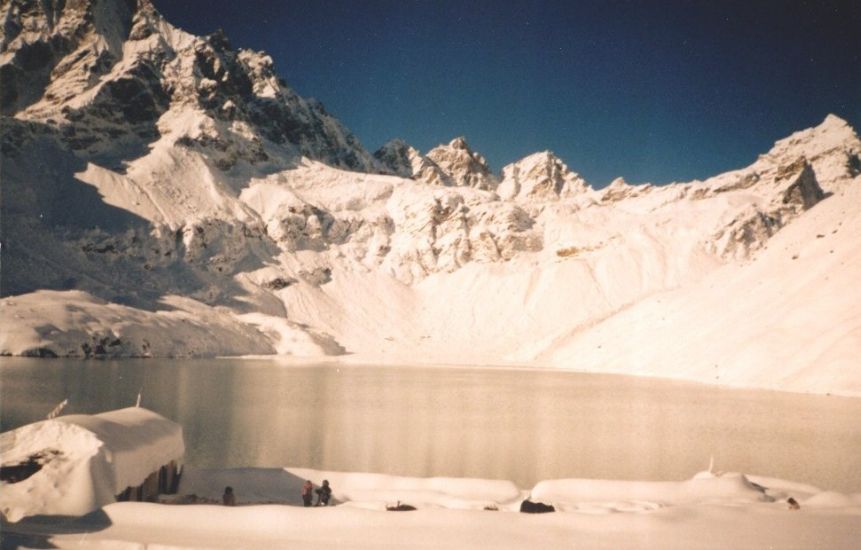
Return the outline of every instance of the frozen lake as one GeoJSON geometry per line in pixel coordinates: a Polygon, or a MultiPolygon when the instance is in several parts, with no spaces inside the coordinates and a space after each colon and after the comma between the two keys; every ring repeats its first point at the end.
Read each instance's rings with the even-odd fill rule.
{"type": "Polygon", "coordinates": [[[140,390],[143,405],[181,423],[187,444],[186,462],[199,467],[294,466],[326,470],[363,471],[414,476],[448,476],[510,479],[526,489],[541,479],[572,477],[661,480],[683,480],[706,468],[713,454],[717,469],[780,477],[845,491],[861,491],[861,399],[717,388],[681,382],[553,371],[477,368],[379,367],[329,364],[287,365],[268,360],[166,360],[89,361],[0,358],[0,416],[3,432],[42,418],[65,397],[70,401],[65,413],[91,413],[133,405],[140,390]]]}

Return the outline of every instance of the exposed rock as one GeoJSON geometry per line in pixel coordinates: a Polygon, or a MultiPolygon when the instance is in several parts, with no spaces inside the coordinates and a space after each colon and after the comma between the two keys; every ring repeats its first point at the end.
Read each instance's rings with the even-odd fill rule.
{"type": "Polygon", "coordinates": [[[616,202],[628,198],[639,196],[650,191],[652,186],[650,184],[636,185],[632,185],[627,183],[624,178],[618,177],[611,182],[603,191],[601,198],[602,202],[616,202]]]}
{"type": "Polygon", "coordinates": [[[714,238],[716,251],[723,257],[734,258],[743,258],[748,256],[754,251],[762,248],[770,237],[793,219],[823,199],[825,195],[819,184],[811,166],[806,159],[803,158],[777,169],[777,178],[775,182],[778,186],[778,193],[765,208],[752,207],[734,219],[728,226],[717,233],[714,238]]]}
{"type": "Polygon", "coordinates": [[[413,506],[399,501],[393,506],[386,506],[386,511],[414,511],[417,509],[413,506]]]}
{"type": "Polygon", "coordinates": [[[427,153],[427,158],[434,162],[443,172],[451,178],[452,185],[470,187],[482,190],[493,190],[497,188],[498,182],[491,172],[484,158],[479,154],[471,150],[464,137],[457,137],[447,145],[439,145],[427,153]]]}
{"type": "Polygon", "coordinates": [[[503,170],[502,180],[498,188],[499,195],[504,199],[526,199],[542,201],[555,200],[580,194],[587,190],[589,186],[583,178],[571,170],[557,157],[551,151],[539,152],[506,166],[503,170]]]}
{"type": "Polygon", "coordinates": [[[533,502],[528,499],[521,502],[520,509],[520,513],[545,513],[556,512],[555,508],[551,505],[539,502],[533,502]]]}
{"type": "Polygon", "coordinates": [[[52,358],[57,358],[58,356],[56,352],[51,349],[44,347],[38,347],[36,348],[31,348],[21,351],[20,355],[24,357],[52,358]]]}
{"type": "Polygon", "coordinates": [[[796,132],[786,138],[777,141],[769,152],[761,156],[749,169],[753,171],[766,174],[775,167],[788,167],[803,157],[815,173],[819,185],[826,191],[831,191],[849,183],[858,173],[858,159],[861,154],[861,141],[855,131],[846,121],[830,113],[818,126],[796,132]]]}
{"type": "Polygon", "coordinates": [[[298,274],[303,280],[315,286],[320,286],[332,281],[332,272],[331,268],[325,267],[318,267],[308,270],[301,270],[298,274]]]}
{"type": "Polygon", "coordinates": [[[793,170],[796,174],[794,181],[784,190],[782,200],[783,204],[795,206],[803,210],[807,210],[824,198],[824,193],[822,189],[819,185],[811,165],[802,159],[800,172],[793,170]]]}
{"type": "Polygon", "coordinates": [[[453,181],[436,163],[402,140],[395,139],[388,142],[372,155],[386,168],[392,173],[400,176],[425,182],[432,185],[453,185],[453,181]]]}
{"type": "Polygon", "coordinates": [[[288,277],[286,278],[278,277],[263,283],[263,287],[273,290],[280,290],[286,288],[291,285],[296,283],[298,280],[288,277]]]}

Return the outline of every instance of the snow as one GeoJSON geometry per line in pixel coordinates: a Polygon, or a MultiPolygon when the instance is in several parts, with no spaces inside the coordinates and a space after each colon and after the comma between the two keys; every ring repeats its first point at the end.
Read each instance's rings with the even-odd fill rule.
{"type": "Polygon", "coordinates": [[[251,326],[240,321],[233,312],[208,306],[192,299],[178,296],[165,296],[156,312],[106,302],[81,291],[50,291],[44,290],[0,301],[0,347],[14,354],[82,357],[87,356],[218,356],[241,349],[247,354],[265,354],[274,352],[273,345],[251,326]]]}
{"type": "Polygon", "coordinates": [[[438,166],[443,172],[449,176],[453,185],[471,187],[484,190],[494,190],[498,184],[496,178],[492,175],[485,159],[478,153],[473,151],[463,137],[457,137],[446,145],[442,144],[430,150],[427,154],[427,158],[438,166]]]}
{"type": "Polygon", "coordinates": [[[502,180],[498,188],[498,192],[503,199],[535,200],[554,200],[560,197],[566,197],[584,193],[589,189],[588,183],[580,176],[572,171],[557,157],[551,151],[545,151],[528,156],[503,168],[502,173],[502,180]]]}
{"type": "Polygon", "coordinates": [[[181,426],[145,408],[134,407],[93,415],[69,415],[28,425],[0,435],[0,445],[4,466],[25,462],[34,455],[41,453],[42,468],[26,479],[13,483],[4,483],[0,498],[0,509],[7,521],[18,521],[23,517],[43,514],[80,516],[115,501],[115,497],[128,487],[140,485],[149,475],[168,463],[181,460],[185,451],[181,426]]]}
{"type": "MultiPolygon", "coordinates": [[[[68,270],[82,290],[42,290],[1,299],[2,352],[79,354],[82,343],[117,337],[129,344],[108,349],[116,355],[188,356],[193,355],[293,354],[302,356],[350,354],[350,360],[391,363],[508,364],[681,378],[718,384],[861,396],[855,364],[861,349],[858,233],[861,178],[834,161],[861,148],[851,128],[832,117],[819,126],[783,141],[749,167],[699,182],[661,186],[629,185],[620,180],[599,192],[588,188],[543,200],[525,197],[502,200],[495,193],[467,187],[439,186],[401,177],[352,172],[307,159],[291,164],[269,163],[264,171],[242,163],[229,173],[215,169],[197,152],[171,145],[172,133],[121,173],[90,162],[76,177],[97,189],[106,203],[129,211],[153,224],[153,231],[114,235],[95,230],[65,244],[30,234],[27,270],[27,282],[56,288],[56,273],[43,273],[45,264],[68,270]],[[815,181],[831,194],[811,208],[785,201],[788,193],[806,175],[798,160],[809,153],[815,181]],[[146,276],[141,293],[140,261],[152,267],[146,276]]],[[[161,121],[185,136],[202,120],[207,132],[222,132],[199,110],[165,113],[161,121]]],[[[536,168],[558,166],[548,153],[540,153],[522,166],[536,168]]],[[[6,174],[18,174],[12,160],[6,174]]]]}
{"type": "MultiPolygon", "coordinates": [[[[749,165],[699,182],[631,185],[621,177],[597,191],[549,151],[532,154],[494,174],[483,157],[459,137],[424,154],[396,139],[372,156],[317,102],[301,98],[274,75],[272,58],[261,52],[230,50],[222,34],[199,38],[169,25],[146,0],[136,3],[84,2],[21,11],[15,2],[0,7],[9,35],[0,63],[19,72],[3,131],[4,298],[0,298],[0,354],[52,356],[194,356],[278,354],[372,363],[514,365],[689,379],[714,384],[860,396],[861,316],[861,141],[846,121],[829,114],[820,125],[787,136],[749,165]],[[25,73],[18,57],[25,44],[44,44],[50,60],[39,74],[25,73]]],[[[284,468],[188,472],[183,488],[216,500],[227,483],[237,488],[239,502],[296,503],[301,479],[331,479],[339,506],[323,511],[276,505],[224,507],[111,503],[112,497],[162,463],[182,455],[179,427],[134,408],[95,417],[62,417],[1,435],[4,464],[56,446],[64,453],[28,480],[4,486],[0,496],[6,521],[37,513],[77,515],[102,506],[102,514],[74,523],[95,547],[266,547],[291,546],[505,548],[548,546],[614,548],[815,547],[848,548],[861,538],[861,497],[755,476],[707,473],[680,482],[547,480],[530,490],[533,497],[552,501],[562,512],[535,518],[512,513],[527,491],[501,480],[422,479],[284,468]],[[401,500],[419,511],[392,515],[382,509],[401,500]],[[786,510],[788,495],[802,503],[801,511],[786,510]]],[[[58,547],[79,546],[81,533],[50,534],[26,521],[14,526],[19,536],[47,537],[58,547]]]]}
{"type": "Polygon", "coordinates": [[[301,506],[300,491],[305,480],[310,480],[317,488],[325,478],[332,485],[334,503],[385,511],[386,506],[393,506],[399,501],[421,508],[483,509],[487,506],[500,506],[517,507],[525,494],[510,481],[457,478],[418,478],[368,473],[320,471],[304,468],[289,468],[207,470],[189,469],[185,472],[180,490],[184,494],[193,494],[210,499],[219,499],[224,486],[242,487],[239,503],[282,502],[301,506]]]}
{"type": "Polygon", "coordinates": [[[616,481],[575,479],[542,481],[531,490],[532,498],[554,504],[557,513],[535,515],[518,513],[519,503],[528,493],[505,481],[472,479],[408,478],[371,474],[321,471],[287,468],[185,471],[180,492],[218,501],[225,484],[234,487],[239,506],[118,503],[105,506],[100,515],[65,523],[61,532],[42,522],[22,522],[6,525],[5,538],[30,544],[49,543],[58,548],[78,547],[84,540],[90,547],[111,548],[159,547],[182,548],[307,548],[336,545],[341,548],[521,548],[534,547],[707,549],[712,548],[854,548],[861,533],[861,495],[828,492],[782,480],[731,473],[701,473],[688,480],[673,482],[616,481]],[[328,478],[334,491],[335,506],[324,508],[302,508],[299,497],[301,485],[306,478],[317,484],[328,478]],[[417,511],[392,513],[384,509],[399,502],[417,507],[417,511]],[[791,496],[800,503],[800,510],[790,510],[785,500],[791,496]]]}
{"type": "Polygon", "coordinates": [[[861,231],[861,212],[848,206],[861,203],[861,184],[847,185],[809,211],[803,218],[779,231],[760,254],[750,261],[721,266],[694,284],[654,295],[584,331],[572,331],[532,357],[538,362],[590,371],[612,370],[630,374],[653,374],[739,386],[754,386],[794,391],[861,395],[861,384],[855,375],[861,344],[861,306],[857,292],[849,291],[861,277],[861,248],[856,237],[861,231]]]}

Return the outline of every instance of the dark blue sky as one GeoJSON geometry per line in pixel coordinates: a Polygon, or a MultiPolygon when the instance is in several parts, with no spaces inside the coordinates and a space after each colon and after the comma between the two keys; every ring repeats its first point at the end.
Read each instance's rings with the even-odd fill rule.
{"type": "Polygon", "coordinates": [[[574,2],[431,1],[153,0],[170,22],[194,34],[206,34],[223,27],[233,46],[264,50],[273,57],[277,70],[300,95],[318,98],[372,151],[392,137],[401,137],[423,151],[463,134],[474,149],[485,155],[494,170],[534,151],[550,149],[598,188],[620,174],[632,182],[660,183],[701,178],[749,164],[777,139],[820,122],[831,111],[861,130],[861,0],[800,2],[796,1],[735,0],[635,2],[615,1],[574,2]]]}

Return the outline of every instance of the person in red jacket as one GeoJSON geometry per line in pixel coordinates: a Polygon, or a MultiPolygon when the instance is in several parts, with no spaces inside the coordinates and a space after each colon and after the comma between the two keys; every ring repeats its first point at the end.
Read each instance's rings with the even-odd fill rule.
{"type": "Polygon", "coordinates": [[[304,506],[309,508],[312,504],[313,494],[312,496],[313,486],[310,480],[306,480],[302,487],[302,492],[301,494],[304,506]]]}

